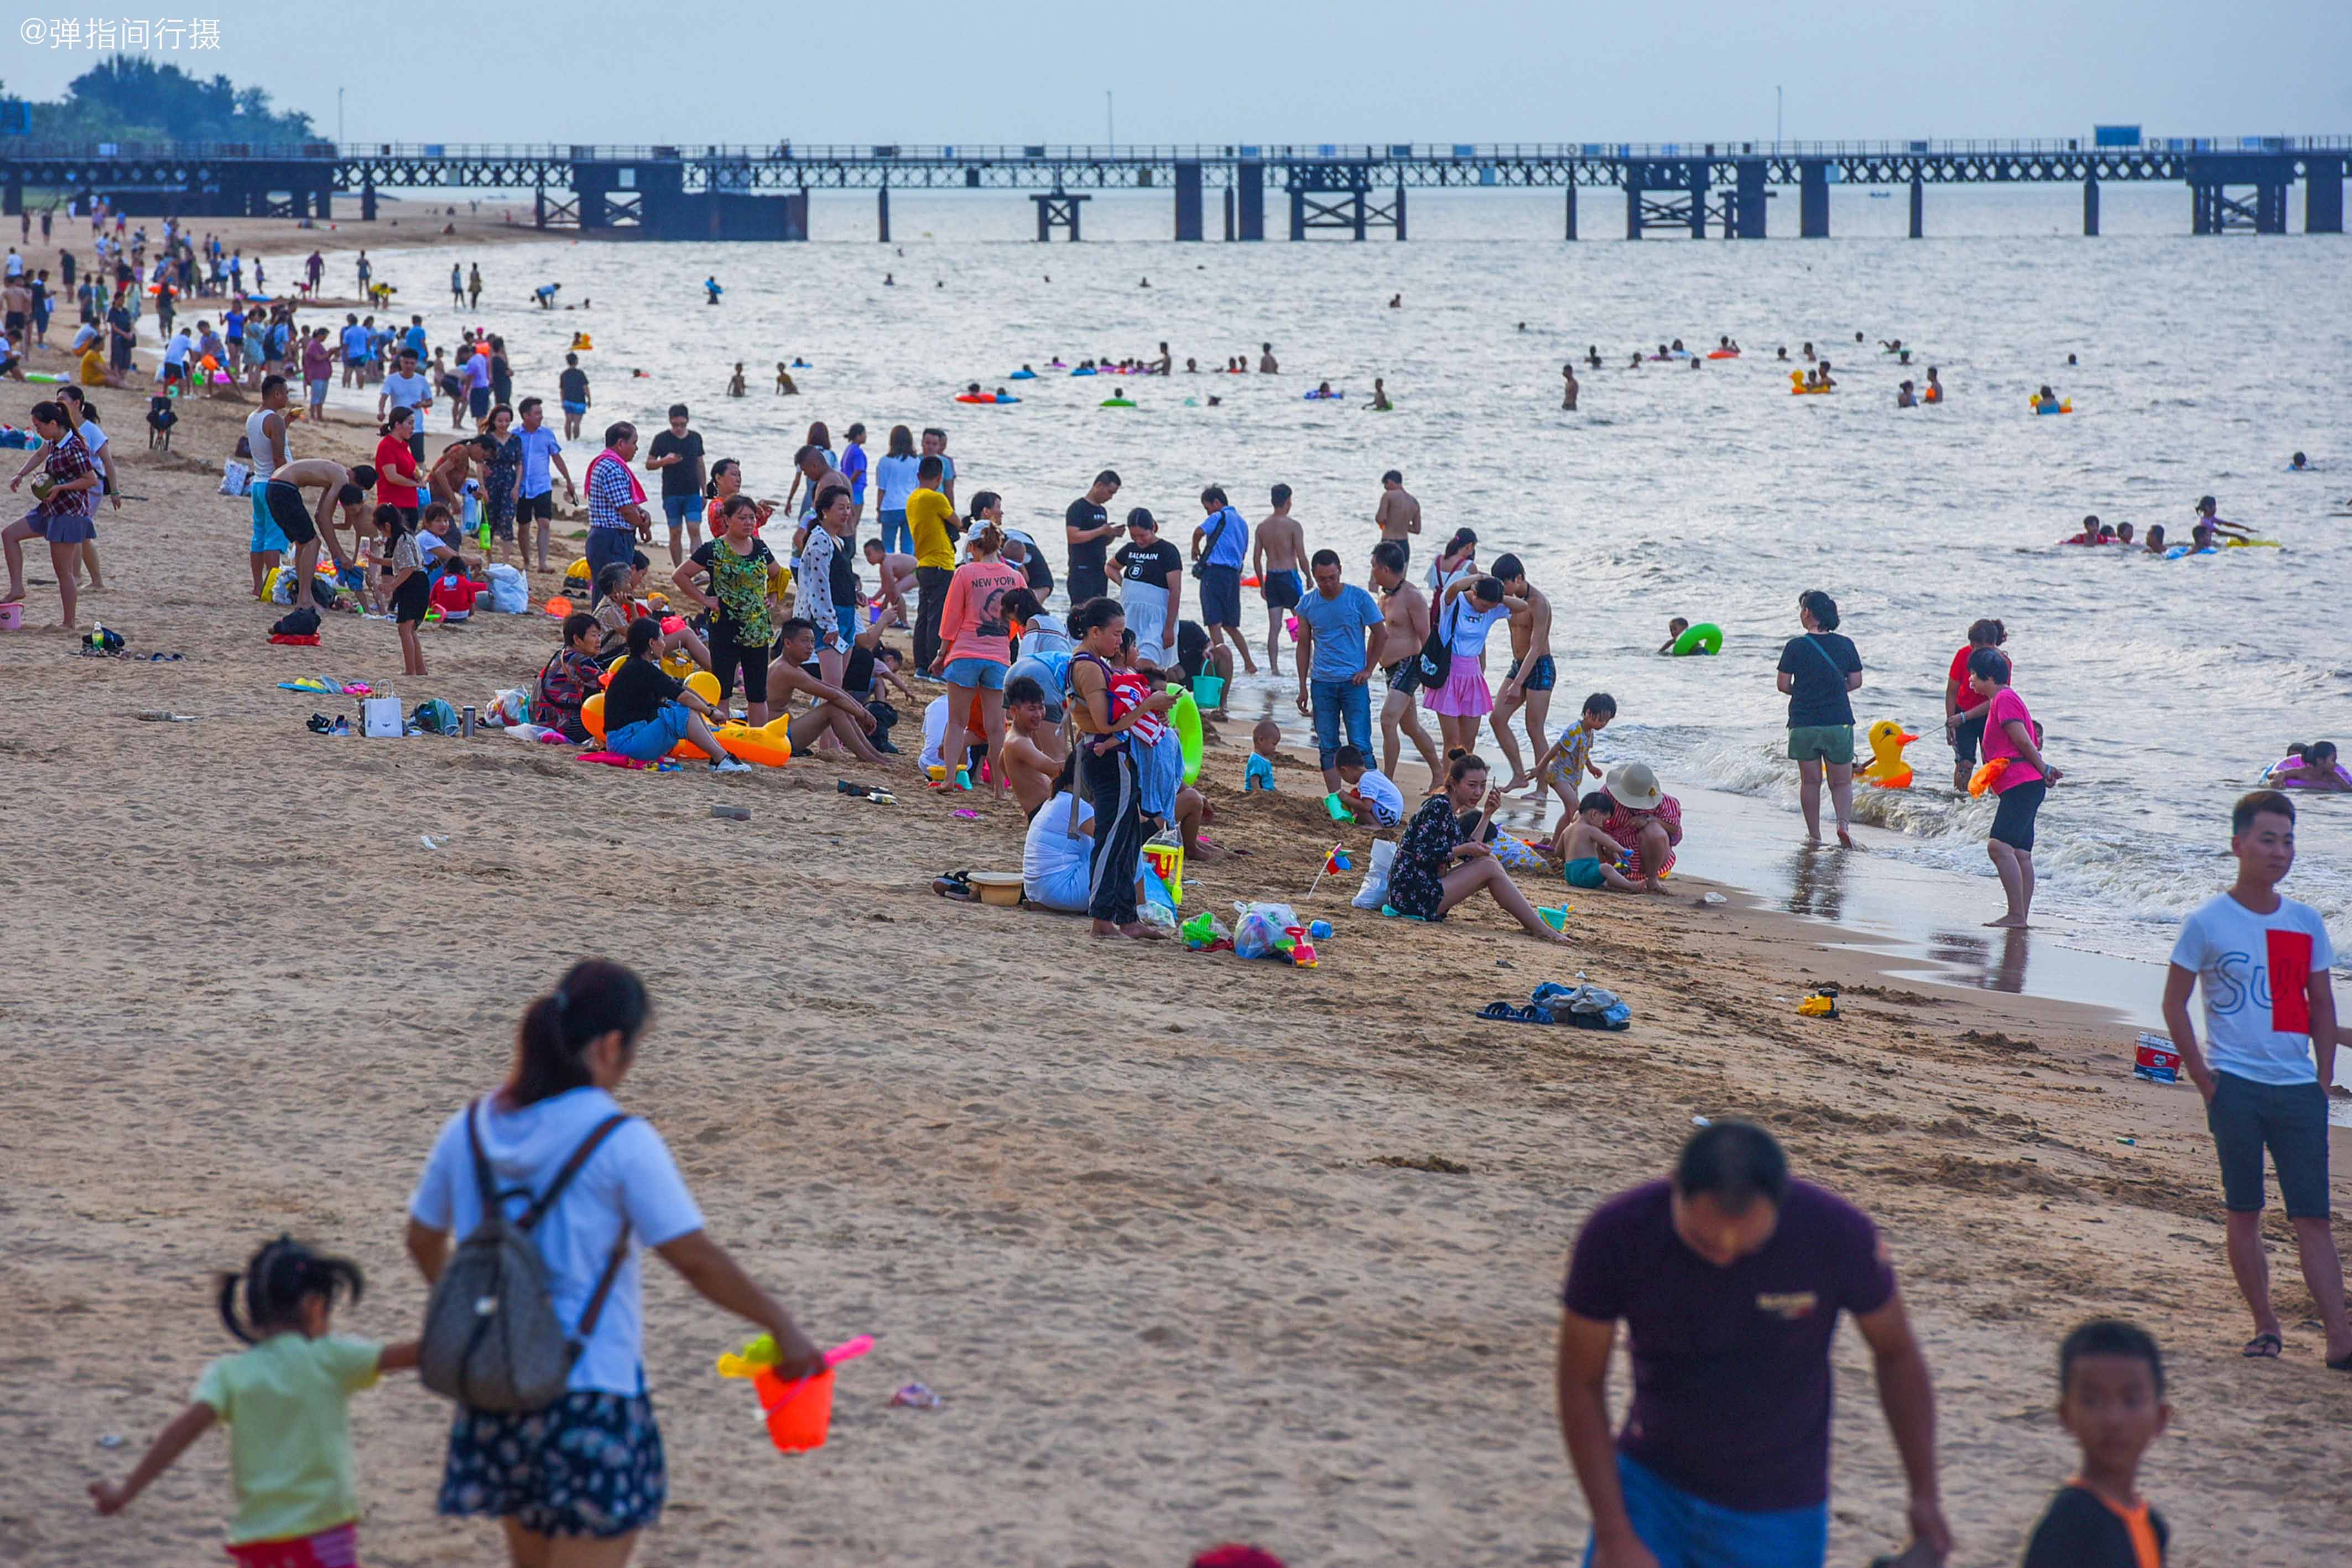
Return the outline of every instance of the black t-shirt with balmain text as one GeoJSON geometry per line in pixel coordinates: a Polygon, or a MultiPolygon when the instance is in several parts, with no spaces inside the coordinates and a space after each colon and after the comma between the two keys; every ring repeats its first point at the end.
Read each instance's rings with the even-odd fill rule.
{"type": "Polygon", "coordinates": [[[1183,571],[1183,558],[1175,547],[1164,540],[1159,540],[1147,549],[1135,544],[1125,545],[1113,557],[1121,566],[1123,579],[1165,590],[1172,580],[1180,579],[1183,571]]]}

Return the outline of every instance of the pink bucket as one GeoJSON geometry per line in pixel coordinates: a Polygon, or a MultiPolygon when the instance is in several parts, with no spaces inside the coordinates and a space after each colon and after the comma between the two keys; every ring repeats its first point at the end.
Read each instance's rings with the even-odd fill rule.
{"type": "Polygon", "coordinates": [[[0,605],[0,630],[19,630],[23,623],[23,604],[19,601],[11,601],[0,605]]]}

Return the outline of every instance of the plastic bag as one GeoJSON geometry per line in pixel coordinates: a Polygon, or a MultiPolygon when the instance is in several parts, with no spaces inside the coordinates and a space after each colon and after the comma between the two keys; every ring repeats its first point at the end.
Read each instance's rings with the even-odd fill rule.
{"type": "Polygon", "coordinates": [[[1244,960],[1276,956],[1276,944],[1285,938],[1287,927],[1302,924],[1287,904],[1265,903],[1236,903],[1237,916],[1234,938],[1235,953],[1244,960]]]}
{"type": "Polygon", "coordinates": [[[1359,890],[1351,901],[1353,906],[1361,909],[1378,909],[1385,903],[1391,865],[1398,848],[1394,841],[1376,840],[1371,843],[1370,862],[1359,890]]]}
{"type": "Polygon", "coordinates": [[[482,710],[481,722],[494,727],[509,727],[524,724],[529,718],[529,694],[524,688],[515,687],[499,690],[482,710]]]}
{"type": "Polygon", "coordinates": [[[502,562],[489,564],[485,570],[490,587],[483,601],[484,607],[495,612],[516,614],[526,612],[530,609],[530,596],[528,580],[520,570],[502,562]]]}

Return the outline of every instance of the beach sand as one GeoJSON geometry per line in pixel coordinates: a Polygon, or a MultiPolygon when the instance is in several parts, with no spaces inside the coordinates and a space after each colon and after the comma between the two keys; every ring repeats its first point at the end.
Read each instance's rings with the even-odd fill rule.
{"type": "MultiPolygon", "coordinates": [[[[0,843],[17,875],[0,916],[18,976],[0,995],[2,1368],[0,1561],[59,1566],[215,1561],[228,1500],[225,1442],[211,1436],[119,1520],[91,1518],[85,1484],[123,1474],[228,1341],[213,1314],[213,1278],[283,1229],[362,1260],[374,1287],[338,1328],[388,1338],[415,1333],[423,1294],[399,1248],[407,1194],[443,1119],[503,1074],[520,1008],[581,955],[636,965],[661,1008],[623,1098],[663,1130],[722,1240],[826,1343],[872,1332],[877,1352],[842,1374],[830,1446],[797,1459],[770,1450],[746,1389],[711,1373],[746,1332],[649,1264],[647,1365],[670,1458],[670,1510],[637,1561],[1173,1564],[1216,1540],[1255,1539],[1295,1563],[1571,1563],[1584,1516],[1554,1425],[1550,1357],[1564,1249],[1596,1199],[1661,1171],[1697,1115],[1757,1117],[1785,1138],[1797,1171],[1864,1204],[1882,1224],[1936,1376],[1945,1495],[1964,1564],[2008,1563],[2075,1454],[2050,1411],[2055,1342],[2084,1316],[2120,1312],[2151,1327],[2170,1354],[2177,1417],[2142,1478],[2173,1523],[2175,1564],[2316,1563],[2340,1552],[2350,1389],[2325,1370],[2282,1218],[2270,1227],[2287,1359],[2242,1362],[2248,1327],[2223,1264],[2219,1186],[2194,1091],[2134,1082],[2126,1028],[2086,1009],[1876,978],[1873,955],[1824,946],[1830,929],[1742,904],[1575,894],[1570,951],[1536,945],[1484,900],[1434,927],[1352,911],[1353,873],[1302,896],[1334,839],[1308,774],[1286,769],[1281,795],[1242,797],[1238,744],[1211,754],[1212,839],[1249,856],[1187,866],[1187,913],[1270,894],[1338,926],[1315,972],[1089,939],[1078,919],[943,903],[928,887],[943,870],[1019,866],[1018,810],[814,758],[748,776],[624,774],[503,738],[323,739],[303,719],[355,706],[273,686],[313,672],[476,705],[530,676],[553,643],[543,616],[427,629],[431,678],[403,680],[391,624],[330,616],[319,649],[274,648],[247,592],[246,506],[214,493],[242,405],[191,407],[167,458],[144,453],[143,395],[99,392],[132,496],[99,522],[110,587],[85,610],[171,664],[75,658],[37,549],[26,631],[0,634],[0,843]],[[1477,1008],[1582,972],[1632,1004],[1631,1031],[1603,1034],[1478,1022],[1477,1008]],[[1839,1020],[1795,1017],[1795,999],[1825,980],[1847,988],[1839,1020]],[[920,1380],[947,1398],[936,1413],[887,1407],[892,1388],[920,1380]],[[894,783],[895,807],[839,795],[836,778],[894,783]]],[[[402,1375],[354,1404],[365,1561],[386,1565],[491,1562],[494,1530],[434,1516],[446,1407],[402,1375]]],[[[1857,1334],[1842,1333],[1832,1561],[1853,1564],[1901,1544],[1904,1490],[1857,1334]]],[[[296,425],[296,451],[363,452],[373,428],[296,425]]],[[[0,417],[23,423],[31,389],[6,387],[0,417]]]]}

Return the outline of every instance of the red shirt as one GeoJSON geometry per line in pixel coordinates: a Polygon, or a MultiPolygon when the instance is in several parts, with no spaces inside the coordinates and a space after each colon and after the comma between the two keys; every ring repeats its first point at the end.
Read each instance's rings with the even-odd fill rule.
{"type": "Polygon", "coordinates": [[[469,615],[477,600],[487,591],[487,584],[478,584],[463,577],[454,577],[445,573],[436,579],[429,595],[430,602],[442,610],[445,615],[469,615]]]}
{"type": "Polygon", "coordinates": [[[1980,706],[1988,700],[1971,689],[1967,664],[1975,649],[1972,645],[1964,646],[1954,655],[1948,677],[1958,686],[1956,700],[1958,712],[1966,714],[1980,706]]]}
{"type": "Polygon", "coordinates": [[[407,443],[396,436],[387,435],[380,440],[374,456],[378,475],[377,497],[379,504],[413,507],[418,504],[418,492],[414,483],[402,485],[394,479],[395,474],[404,475],[412,482],[419,476],[413,454],[407,443]]]}

